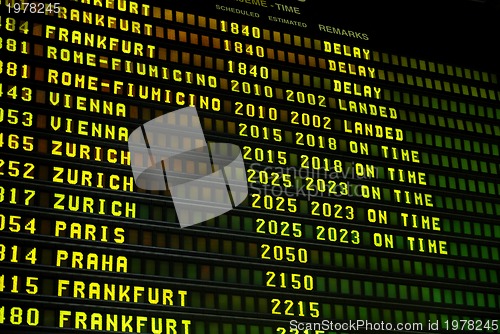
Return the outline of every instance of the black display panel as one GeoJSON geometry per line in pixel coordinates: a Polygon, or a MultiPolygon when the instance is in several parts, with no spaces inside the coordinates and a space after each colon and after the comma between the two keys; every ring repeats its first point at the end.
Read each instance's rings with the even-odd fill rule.
{"type": "MultiPolygon", "coordinates": [[[[3,333],[276,333],[310,334],[368,332],[438,333],[447,332],[499,332],[500,296],[500,184],[497,177],[500,166],[500,90],[492,37],[498,6],[462,1],[453,5],[457,15],[447,15],[451,4],[414,3],[413,14],[392,12],[399,4],[355,2],[334,7],[322,1],[275,2],[262,0],[180,1],[113,1],[84,0],[53,3],[2,1],[0,55],[0,328],[3,333]],[[166,166],[190,174],[225,171],[215,159],[227,153],[207,144],[211,166],[171,160],[158,161],[167,190],[141,184],[134,170],[139,164],[130,147],[143,140],[148,164],[156,140],[185,128],[196,129],[198,121],[206,142],[229,144],[239,148],[246,199],[239,205],[234,186],[224,172],[224,183],[183,190],[180,195],[166,166]],[[177,112],[176,126],[152,135],[147,126],[177,112]],[[229,193],[229,209],[207,220],[196,210],[216,211],[229,193]],[[180,196],[190,204],[185,217],[179,211],[180,196]],[[187,107],[196,107],[197,117],[189,119],[187,107]],[[144,138],[135,140],[131,134],[138,128],[144,138]],[[357,16],[363,12],[371,13],[365,20],[357,16]]],[[[176,152],[198,142],[172,139],[162,141],[176,152]]]]}

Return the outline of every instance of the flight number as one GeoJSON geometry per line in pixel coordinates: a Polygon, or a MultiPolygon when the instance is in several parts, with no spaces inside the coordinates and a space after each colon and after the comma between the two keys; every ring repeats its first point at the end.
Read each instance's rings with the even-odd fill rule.
{"type": "Polygon", "coordinates": [[[23,260],[32,264],[35,264],[37,259],[36,256],[36,248],[33,248],[25,254],[22,255],[22,253],[20,249],[17,245],[13,245],[9,247],[3,244],[0,244],[0,262],[6,261],[7,262],[18,263],[23,260]]]}
{"type": "Polygon", "coordinates": [[[0,147],[7,145],[8,148],[15,150],[20,148],[25,151],[33,151],[34,147],[34,137],[26,136],[20,136],[16,134],[4,134],[3,131],[0,135],[0,147]]]}
{"type": "Polygon", "coordinates": [[[220,23],[220,31],[225,32],[230,32],[236,35],[241,35],[245,36],[250,37],[250,36],[257,39],[261,38],[261,32],[260,28],[256,27],[250,27],[247,25],[241,25],[241,26],[237,23],[233,22],[229,23],[227,21],[221,20],[220,23]]]}
{"type": "MultiPolygon", "coordinates": [[[[28,102],[32,100],[32,89],[27,87],[24,87],[20,88],[20,98],[24,101],[28,102]]],[[[14,86],[10,85],[6,87],[8,88],[6,93],[7,97],[14,100],[18,98],[18,86],[14,86]]],[[[0,97],[2,97],[4,93],[4,90],[3,83],[0,82],[0,97]]]]}
{"type": "Polygon", "coordinates": [[[321,148],[328,148],[331,150],[337,150],[337,143],[335,138],[328,137],[328,138],[320,135],[316,136],[312,134],[304,134],[300,132],[296,132],[295,137],[296,135],[296,143],[297,145],[321,148]]]}
{"type": "Polygon", "coordinates": [[[343,206],[339,204],[333,204],[326,202],[322,203],[315,201],[311,201],[311,214],[316,216],[320,216],[328,218],[332,217],[336,219],[341,219],[354,220],[354,208],[351,206],[343,206]]]}
{"type": "Polygon", "coordinates": [[[269,78],[269,69],[264,66],[260,66],[252,64],[248,65],[243,62],[235,62],[229,59],[227,71],[230,73],[236,73],[240,75],[247,76],[251,76],[256,78],[267,79],[269,78]]]}
{"type": "Polygon", "coordinates": [[[252,169],[247,169],[247,179],[249,183],[259,183],[264,185],[279,186],[283,186],[288,188],[292,187],[292,176],[289,174],[280,173],[276,172],[269,172],[265,170],[259,171],[252,169]]]}
{"type": "Polygon", "coordinates": [[[21,176],[22,178],[29,179],[35,179],[33,173],[35,166],[33,163],[26,163],[22,164],[21,162],[15,161],[6,161],[0,158],[0,176],[7,175],[13,177],[17,177],[21,176]]]}
{"type": "Polygon", "coordinates": [[[29,308],[24,315],[23,308],[17,307],[7,308],[4,306],[0,306],[0,324],[22,325],[37,326],[39,322],[39,311],[34,308],[29,308]]]}
{"type": "Polygon", "coordinates": [[[21,78],[25,79],[29,79],[29,69],[30,69],[29,65],[24,64],[20,66],[20,68],[19,69],[17,63],[13,62],[9,62],[5,63],[4,62],[0,60],[0,74],[6,73],[9,76],[14,77],[18,75],[18,73],[20,74],[21,78]]]}
{"type": "MultiPolygon", "coordinates": [[[[2,17],[0,17],[0,29],[6,28],[5,29],[5,30],[13,32],[15,32],[17,23],[15,19],[11,17],[4,17],[6,21],[2,22],[2,17]]],[[[28,34],[29,32],[28,25],[28,21],[20,21],[19,24],[20,22],[18,29],[21,33],[28,34]]]]}
{"type": "Polygon", "coordinates": [[[24,290],[22,287],[24,280],[18,276],[12,276],[10,279],[11,283],[9,288],[6,287],[7,281],[6,283],[5,275],[0,275],[0,292],[7,292],[14,293],[25,292],[29,294],[35,294],[38,292],[38,288],[37,284],[38,278],[36,277],[26,277],[24,285],[24,290]]]}
{"type": "MultiPolygon", "coordinates": [[[[10,38],[4,39],[0,36],[0,50],[5,49],[10,52],[16,52],[18,49],[18,41],[14,39],[10,38]]],[[[19,41],[19,51],[24,54],[29,54],[29,46],[28,42],[24,41],[19,41]]]]}
{"type": "MultiPolygon", "coordinates": [[[[7,202],[7,200],[9,204],[17,204],[20,202],[19,193],[17,188],[11,188],[6,190],[5,188],[0,186],[0,203],[3,202],[7,202]]],[[[33,198],[35,194],[35,190],[24,189],[23,194],[24,192],[24,205],[30,205],[30,202],[33,198]]]]}
{"type": "Polygon", "coordinates": [[[272,310],[272,314],[292,316],[302,316],[300,317],[308,316],[316,318],[320,317],[319,308],[319,302],[308,302],[300,301],[286,300],[282,301],[278,299],[272,299],[272,303],[273,305],[272,310]]]}
{"type": "Polygon", "coordinates": [[[263,95],[268,98],[272,98],[274,94],[273,93],[273,87],[266,85],[262,86],[257,83],[252,84],[248,82],[240,82],[236,80],[231,80],[231,91],[239,93],[241,92],[245,94],[252,94],[256,96],[261,96],[263,95]]]}
{"type": "Polygon", "coordinates": [[[322,95],[316,95],[312,93],[306,93],[299,91],[295,91],[288,89],[286,91],[286,100],[290,102],[296,102],[302,104],[308,104],[312,106],[314,106],[327,107],[326,102],[326,97],[322,95]]]}
{"type": "Polygon", "coordinates": [[[256,125],[252,125],[248,126],[247,124],[243,123],[239,123],[239,135],[245,137],[252,137],[250,138],[269,140],[271,139],[277,142],[281,142],[283,138],[282,137],[282,133],[281,129],[271,128],[267,127],[263,127],[256,125]]]}
{"type": "Polygon", "coordinates": [[[300,248],[296,249],[295,247],[288,246],[284,247],[279,245],[271,246],[266,244],[262,244],[261,247],[262,251],[261,256],[262,259],[271,260],[293,262],[297,261],[303,263],[308,263],[308,256],[306,248],[300,248]]]}
{"type": "Polygon", "coordinates": [[[289,237],[292,236],[298,238],[302,237],[302,227],[300,223],[291,223],[284,221],[279,222],[271,219],[267,221],[259,217],[256,221],[258,223],[256,231],[258,233],[285,236],[289,237]]]}
{"type": "Polygon", "coordinates": [[[247,160],[251,160],[259,162],[273,163],[277,163],[282,165],[286,165],[287,161],[286,152],[282,151],[278,151],[276,152],[270,149],[254,148],[247,146],[243,146],[243,159],[247,160]]]}
{"type": "Polygon", "coordinates": [[[28,232],[32,234],[36,233],[35,221],[35,217],[29,220],[21,223],[22,216],[8,215],[7,218],[4,214],[0,214],[0,231],[9,231],[15,233],[24,232],[28,232]]]}
{"type": "Polygon", "coordinates": [[[300,158],[301,164],[301,168],[306,168],[315,170],[334,171],[340,174],[343,170],[342,163],[340,160],[335,160],[331,161],[330,158],[313,156],[311,157],[307,155],[301,155],[300,158]]]}
{"type": "Polygon", "coordinates": [[[359,231],[355,230],[339,229],[332,227],[325,228],[324,226],[316,226],[316,240],[335,242],[344,243],[360,244],[360,235],[359,231]]]}
{"type": "Polygon", "coordinates": [[[30,114],[32,113],[26,111],[21,113],[17,110],[13,109],[7,109],[7,111],[0,107],[0,122],[4,122],[5,121],[10,124],[15,125],[19,124],[20,123],[24,126],[29,127],[33,125],[33,114],[30,114]]]}
{"type": "Polygon", "coordinates": [[[256,106],[250,103],[246,104],[239,102],[235,102],[235,111],[234,111],[236,115],[251,117],[251,118],[268,119],[274,121],[276,121],[278,117],[277,108],[267,108],[263,106],[256,106]]]}
{"type": "Polygon", "coordinates": [[[305,275],[290,273],[279,273],[278,276],[275,272],[269,271],[265,273],[267,277],[266,286],[271,287],[287,288],[291,288],[297,290],[304,289],[310,291],[314,289],[314,281],[312,275],[305,275]]]}
{"type": "Polygon", "coordinates": [[[239,54],[244,54],[252,56],[255,55],[258,57],[263,58],[265,57],[265,52],[263,47],[261,46],[254,46],[251,44],[244,44],[240,42],[234,42],[234,43],[228,40],[224,40],[224,50],[230,52],[234,51],[235,52],[239,54]]]}
{"type": "Polygon", "coordinates": [[[332,130],[331,125],[331,118],[326,116],[310,115],[306,113],[300,113],[295,111],[291,111],[291,123],[297,125],[309,127],[311,126],[317,128],[321,128],[327,130],[332,130]]]}
{"type": "Polygon", "coordinates": [[[251,193],[252,201],[251,207],[259,209],[265,208],[266,210],[285,211],[293,213],[297,212],[297,206],[295,198],[283,197],[280,196],[276,197],[270,195],[252,194],[251,193]]]}

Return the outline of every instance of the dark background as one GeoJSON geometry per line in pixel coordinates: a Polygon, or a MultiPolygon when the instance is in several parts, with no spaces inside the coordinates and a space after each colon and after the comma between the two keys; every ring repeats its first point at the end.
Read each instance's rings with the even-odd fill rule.
{"type": "Polygon", "coordinates": [[[353,30],[364,30],[370,34],[370,43],[374,49],[402,55],[403,50],[408,52],[407,56],[416,57],[420,56],[428,60],[432,60],[484,70],[490,70],[499,73],[500,48],[500,8],[498,0],[483,2],[468,0],[435,0],[401,1],[389,0],[379,1],[352,0],[339,2],[338,7],[359,17],[359,19],[353,19],[351,24],[343,19],[342,15],[334,15],[332,21],[352,26],[353,30]]]}
{"type": "Polygon", "coordinates": [[[500,73],[500,53],[497,49],[500,45],[500,0],[420,0],[416,1],[406,0],[347,0],[343,1],[331,0],[267,0],[268,4],[280,3],[292,6],[298,6],[301,10],[301,16],[277,11],[275,7],[271,9],[245,3],[240,0],[216,0],[217,4],[249,11],[255,11],[262,15],[259,19],[234,13],[217,11],[213,2],[208,4],[206,0],[185,1],[187,11],[194,6],[203,8],[207,16],[223,17],[229,21],[232,19],[241,23],[254,24],[260,27],[272,27],[280,31],[293,33],[306,36],[313,36],[358,47],[368,47],[374,50],[403,56],[412,57],[485,71],[500,73]],[[319,31],[318,23],[352,31],[366,33],[371,37],[369,41],[346,37],[319,31]],[[281,23],[273,23],[267,19],[267,14],[308,23],[307,29],[281,23]]]}

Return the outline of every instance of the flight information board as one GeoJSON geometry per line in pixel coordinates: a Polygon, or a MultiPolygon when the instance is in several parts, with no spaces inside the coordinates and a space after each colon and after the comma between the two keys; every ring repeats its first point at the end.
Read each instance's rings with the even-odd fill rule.
{"type": "MultiPolygon", "coordinates": [[[[486,62],[465,66],[442,58],[408,54],[397,42],[377,44],[377,35],[354,21],[338,24],[319,13],[318,1],[223,0],[217,1],[133,1],[89,0],[54,2],[1,1],[0,31],[0,332],[5,333],[196,333],[306,334],[367,332],[440,333],[447,331],[499,333],[500,309],[500,180],[500,93],[497,70],[486,62]],[[195,107],[206,140],[238,145],[245,168],[246,199],[232,210],[201,223],[181,229],[171,190],[143,189],[134,178],[129,143],[130,133],[149,122],[186,107],[195,107]]],[[[222,195],[217,190],[203,189],[216,200],[222,195]]]]}

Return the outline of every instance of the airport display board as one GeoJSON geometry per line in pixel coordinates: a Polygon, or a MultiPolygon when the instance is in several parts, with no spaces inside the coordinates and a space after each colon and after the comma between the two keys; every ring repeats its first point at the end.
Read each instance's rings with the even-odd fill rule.
{"type": "MultiPolygon", "coordinates": [[[[406,54],[404,50],[379,48],[371,31],[357,30],[355,22],[345,28],[311,13],[320,8],[314,1],[128,1],[86,0],[55,3],[1,1],[0,35],[0,328],[3,333],[66,333],[101,332],[136,333],[298,333],[309,334],[396,330],[403,333],[476,332],[499,332],[500,288],[500,186],[499,179],[500,93],[497,70],[489,70],[487,62],[474,67],[406,54]],[[237,144],[245,165],[248,194],[244,202],[216,218],[181,229],[170,191],[139,188],[132,172],[128,135],[148,122],[185,107],[195,107],[207,141],[237,144]]],[[[205,189],[217,200],[219,192],[205,189]]]]}

